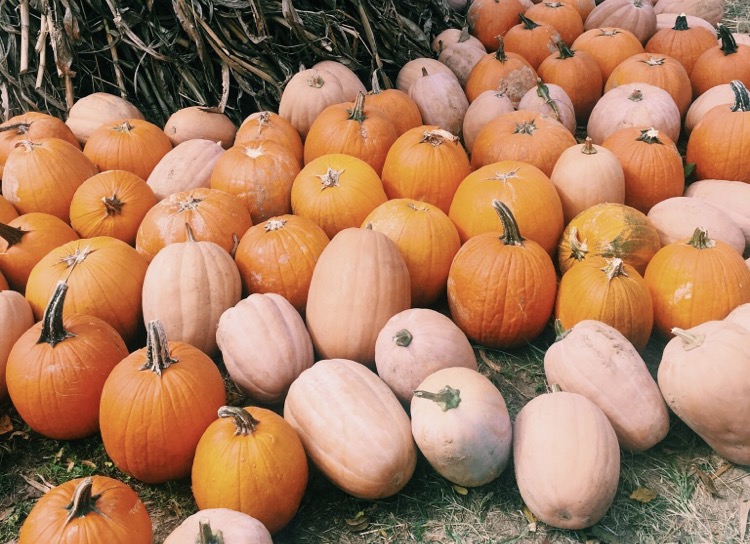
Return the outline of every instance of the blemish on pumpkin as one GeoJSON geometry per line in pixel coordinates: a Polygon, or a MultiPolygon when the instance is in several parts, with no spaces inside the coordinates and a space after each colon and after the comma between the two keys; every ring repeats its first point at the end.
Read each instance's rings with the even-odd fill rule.
{"type": "Polygon", "coordinates": [[[693,290],[693,282],[689,282],[675,289],[674,293],[673,300],[678,301],[692,298],[693,290]]]}

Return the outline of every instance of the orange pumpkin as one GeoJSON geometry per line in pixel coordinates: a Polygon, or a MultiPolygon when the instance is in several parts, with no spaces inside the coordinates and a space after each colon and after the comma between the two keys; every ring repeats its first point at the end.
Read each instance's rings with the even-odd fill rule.
{"type": "Polygon", "coordinates": [[[601,70],[603,81],[607,79],[616,66],[629,57],[644,52],[644,47],[636,36],[630,31],[615,27],[605,27],[603,28],[593,28],[580,35],[571,45],[572,50],[586,53],[595,59],[601,70]]]}
{"type": "Polygon", "coordinates": [[[482,92],[489,90],[504,90],[515,107],[527,90],[535,86],[537,75],[536,71],[529,62],[519,54],[505,51],[504,40],[498,37],[496,45],[492,49],[498,51],[486,55],[483,59],[479,60],[470,73],[465,85],[465,92],[469,102],[473,102],[482,92]]]}
{"type": "Polygon", "coordinates": [[[218,143],[225,149],[230,148],[234,142],[237,128],[229,117],[218,108],[199,106],[188,106],[178,110],[171,115],[164,126],[164,132],[168,137],[173,147],[183,142],[194,139],[207,139],[218,143]]]}
{"type": "Polygon", "coordinates": [[[735,80],[741,81],[746,87],[750,87],[750,45],[738,44],[730,30],[720,22],[717,26],[718,33],[722,43],[703,52],[696,60],[690,75],[693,97],[697,97],[712,87],[735,80]]]}
{"type": "Polygon", "coordinates": [[[276,113],[269,111],[260,111],[252,114],[245,118],[238,130],[235,139],[235,145],[243,144],[251,141],[262,140],[269,140],[278,143],[291,150],[301,166],[303,162],[303,144],[299,133],[289,121],[276,113]]]}
{"type": "Polygon", "coordinates": [[[410,97],[407,92],[394,88],[382,90],[379,85],[377,71],[373,73],[371,81],[371,90],[367,95],[367,102],[369,107],[380,110],[387,117],[388,117],[396,130],[397,137],[401,135],[411,128],[417,127],[423,124],[421,114],[418,107],[410,97]]]}
{"type": "Polygon", "coordinates": [[[658,30],[647,43],[645,47],[646,52],[666,55],[680,61],[689,76],[698,57],[706,50],[712,48],[716,45],[716,39],[714,34],[706,28],[698,26],[689,27],[685,13],[677,16],[674,27],[658,30]]]}
{"type": "Polygon", "coordinates": [[[117,95],[104,92],[95,92],[77,99],[69,111],[65,122],[76,137],[81,146],[85,145],[88,139],[95,130],[104,124],[117,121],[121,119],[144,119],[143,115],[139,109],[127,100],[117,95]]]}
{"type": "Polygon", "coordinates": [[[560,37],[565,43],[572,44],[574,40],[584,32],[584,26],[582,16],[572,4],[555,1],[546,1],[535,4],[526,10],[525,16],[535,20],[547,23],[553,27],[558,32],[560,37]]]}
{"type": "Polygon", "coordinates": [[[4,197],[0,194],[0,223],[7,223],[14,219],[18,217],[18,212],[12,203],[10,202],[4,197]]]}
{"type": "Polygon", "coordinates": [[[470,32],[474,36],[479,39],[488,51],[494,51],[498,48],[497,36],[502,36],[513,26],[519,23],[519,14],[525,11],[523,4],[518,0],[473,0],[468,9],[466,17],[470,32]]]}
{"type": "Polygon", "coordinates": [[[8,390],[6,380],[6,367],[9,353],[18,339],[35,324],[31,308],[23,295],[15,291],[3,288],[0,292],[0,320],[4,325],[4,330],[0,340],[0,403],[4,403],[8,398],[8,390]]]}
{"type": "Polygon", "coordinates": [[[163,157],[152,171],[146,181],[153,191],[158,202],[172,194],[201,187],[208,188],[210,184],[211,173],[217,161],[226,152],[219,143],[209,140],[196,139],[186,141],[176,146],[163,157]]]}
{"type": "Polygon", "coordinates": [[[560,39],[560,34],[554,25],[544,20],[532,20],[530,15],[520,14],[521,23],[509,29],[504,38],[504,47],[507,52],[519,54],[528,61],[534,70],[538,70],[540,64],[555,50],[554,43],[560,39]]]}

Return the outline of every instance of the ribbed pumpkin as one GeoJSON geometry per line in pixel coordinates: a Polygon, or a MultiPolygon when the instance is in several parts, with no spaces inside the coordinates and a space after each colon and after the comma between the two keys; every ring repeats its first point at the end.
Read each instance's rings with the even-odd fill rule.
{"type": "Polygon", "coordinates": [[[409,95],[418,107],[423,122],[428,125],[436,125],[456,135],[460,135],[465,115],[468,108],[469,102],[460,83],[454,74],[436,73],[429,73],[424,69],[422,77],[416,80],[409,89],[409,95]]]}
{"type": "Polygon", "coordinates": [[[535,85],[537,74],[535,70],[527,60],[519,54],[505,51],[504,42],[501,38],[494,40],[495,44],[491,49],[497,52],[488,54],[475,65],[467,80],[465,87],[466,96],[471,104],[482,92],[489,90],[504,90],[515,107],[527,90],[535,85]]]}
{"type": "Polygon", "coordinates": [[[196,447],[204,431],[215,419],[217,410],[226,403],[224,384],[220,372],[212,360],[197,348],[185,343],[168,341],[163,328],[158,321],[147,323],[147,345],[124,358],[113,370],[104,385],[101,398],[100,419],[101,436],[106,452],[115,465],[126,474],[147,483],[159,483],[184,477],[190,474],[196,447]]]}
{"type": "Polygon", "coordinates": [[[50,138],[37,141],[24,140],[18,143],[8,156],[3,172],[2,185],[2,194],[20,213],[41,212],[50,214],[68,222],[70,205],[74,193],[83,182],[98,172],[97,167],[74,145],[58,138],[50,138]]]}
{"type": "Polygon", "coordinates": [[[426,71],[427,75],[442,73],[453,77],[457,82],[457,79],[449,67],[433,58],[427,57],[419,57],[409,61],[401,67],[397,75],[396,82],[396,88],[409,95],[411,87],[416,81],[424,76],[426,71]]]}
{"type": "Polygon", "coordinates": [[[59,281],[64,280],[70,287],[64,315],[81,314],[98,317],[114,327],[126,342],[133,340],[142,323],[141,294],[147,263],[132,247],[121,241],[110,237],[97,237],[69,242],[52,250],[35,265],[29,276],[26,289],[26,296],[37,319],[41,319],[43,312],[59,281]]]}
{"type": "Polygon", "coordinates": [[[271,217],[291,212],[291,192],[292,184],[300,169],[298,162],[292,151],[281,145],[270,141],[252,141],[234,146],[225,152],[217,161],[213,169],[210,180],[211,188],[223,191],[232,195],[245,205],[254,224],[265,221],[271,217]]]}
{"type": "Polygon", "coordinates": [[[25,291],[27,281],[32,269],[47,253],[61,245],[78,239],[76,232],[62,220],[55,216],[45,213],[33,212],[19,216],[7,224],[0,224],[0,270],[12,288],[22,293],[25,291]]]}
{"type": "Polygon", "coordinates": [[[269,410],[256,407],[243,408],[224,406],[217,411],[219,419],[210,424],[201,437],[197,447],[191,473],[192,491],[199,509],[214,508],[227,508],[247,514],[263,523],[271,534],[276,533],[289,523],[296,513],[306,488],[308,479],[308,468],[306,455],[301,441],[294,429],[283,417],[269,410]]]}
{"type": "Polygon", "coordinates": [[[479,48],[469,43],[455,43],[443,48],[438,57],[438,61],[449,67],[458,80],[459,83],[463,88],[475,64],[484,57],[486,53],[485,47],[479,48]]]}
{"type": "Polygon", "coordinates": [[[574,107],[570,98],[562,87],[552,83],[546,84],[538,77],[536,88],[529,89],[518,104],[518,109],[538,112],[555,120],[563,124],[574,135],[576,131],[576,120],[574,107]]]}
{"type": "Polygon", "coordinates": [[[372,108],[378,109],[390,119],[396,131],[398,137],[408,130],[423,124],[420,111],[418,107],[405,91],[393,88],[382,90],[378,82],[377,71],[374,71],[371,80],[371,90],[367,96],[368,105],[372,108]]]}
{"type": "Polygon", "coordinates": [[[504,38],[505,51],[518,54],[527,60],[534,70],[537,70],[542,61],[548,57],[550,53],[554,52],[554,43],[560,39],[560,34],[554,25],[545,20],[535,20],[529,15],[520,14],[521,23],[509,29],[504,38]]]}
{"type": "Polygon", "coordinates": [[[718,24],[724,18],[725,10],[725,3],[719,0],[665,0],[662,2],[655,2],[654,6],[657,16],[661,14],[685,12],[688,16],[705,21],[708,26],[713,26],[718,24]]]}
{"type": "Polygon", "coordinates": [[[456,43],[465,43],[470,44],[479,49],[486,51],[484,45],[475,37],[470,34],[468,26],[466,26],[460,29],[456,28],[448,28],[440,32],[434,37],[431,45],[434,52],[439,55],[442,49],[456,43]]]}
{"type": "Polygon", "coordinates": [[[347,228],[338,233],[322,252],[313,272],[306,309],[307,326],[317,353],[323,358],[342,358],[354,360],[371,367],[375,365],[375,344],[379,331],[392,316],[411,306],[409,270],[395,243],[383,233],[365,228],[347,228]]]}
{"type": "Polygon", "coordinates": [[[4,325],[4,330],[0,338],[0,403],[8,399],[8,390],[6,382],[6,367],[9,353],[18,339],[35,324],[31,308],[22,294],[12,290],[0,290],[0,320],[4,325]]]}
{"type": "Polygon", "coordinates": [[[143,321],[159,320],[169,338],[189,344],[212,356],[217,351],[216,328],[222,313],[240,301],[242,289],[239,272],[233,259],[226,250],[211,241],[196,241],[189,226],[185,226],[189,233],[187,241],[170,244],[157,254],[149,264],[145,275],[142,292],[143,321]]]}
{"type": "Polygon", "coordinates": [[[395,141],[388,151],[382,173],[382,181],[385,192],[389,199],[404,198],[419,200],[432,204],[447,213],[456,190],[460,183],[471,171],[468,157],[458,137],[447,131],[433,125],[424,125],[408,130],[395,141]]]}
{"type": "Polygon", "coordinates": [[[545,375],[549,384],[557,384],[564,391],[581,394],[596,404],[605,414],[614,428],[621,448],[635,452],[645,451],[663,439],[669,430],[669,416],[665,402],[642,357],[620,331],[600,321],[584,319],[565,331],[558,320],[555,325],[558,335],[555,343],[548,348],[544,355],[545,375]]]}
{"type": "Polygon", "coordinates": [[[18,217],[18,213],[13,204],[0,194],[0,223],[7,223],[14,219],[18,217]]]}
{"type": "Polygon", "coordinates": [[[412,306],[426,307],[435,302],[444,292],[450,265],[461,244],[459,236],[455,226],[446,214],[438,208],[428,203],[410,199],[393,199],[382,204],[373,210],[363,221],[362,227],[369,228],[384,234],[394,241],[405,261],[410,277],[412,306]]]}
{"type": "Polygon", "coordinates": [[[679,61],[689,75],[698,57],[705,51],[716,45],[716,39],[714,34],[706,28],[698,26],[689,26],[686,16],[683,12],[677,17],[673,27],[657,31],[646,44],[645,51],[649,53],[654,53],[667,55],[679,61]]]}
{"type": "Polygon", "coordinates": [[[292,76],[285,86],[279,103],[278,114],[289,122],[298,132],[304,141],[315,118],[328,106],[344,102],[349,99],[340,80],[334,74],[322,69],[310,68],[301,70],[292,76]]]}
{"type": "Polygon", "coordinates": [[[493,198],[504,202],[511,210],[526,239],[533,240],[552,255],[564,227],[562,205],[558,194],[554,186],[546,175],[536,167],[526,163],[515,161],[502,161],[477,169],[465,178],[457,190],[451,205],[449,216],[456,226],[462,243],[472,237],[482,233],[500,231],[502,226],[498,221],[497,214],[492,205],[493,198]]]}
{"type": "Polygon", "coordinates": [[[595,28],[614,27],[621,28],[629,31],[637,37],[643,45],[656,33],[656,14],[652,3],[648,0],[608,0],[599,4],[593,9],[584,22],[584,29],[588,31],[595,28]]]}
{"type": "Polygon", "coordinates": [[[648,286],[642,276],[631,266],[624,263],[621,258],[590,257],[571,269],[563,275],[558,287],[554,315],[567,330],[583,320],[596,320],[611,326],[621,333],[639,350],[644,349],[650,337],[653,324],[653,306],[648,286]]]}
{"type": "Polygon", "coordinates": [[[65,122],[79,141],[81,146],[85,145],[92,133],[98,128],[104,124],[117,121],[121,119],[144,119],[143,115],[136,106],[120,96],[104,92],[95,92],[77,99],[69,111],[65,122]]]}
{"type": "Polygon", "coordinates": [[[453,320],[470,339],[488,347],[500,349],[518,347],[531,341],[541,333],[552,313],[557,285],[557,281],[553,263],[543,247],[531,240],[524,240],[519,233],[518,225],[509,208],[501,202],[494,200],[493,205],[500,217],[503,232],[486,233],[475,236],[467,241],[458,252],[450,268],[447,284],[448,303],[453,320]]]}
{"type": "Polygon", "coordinates": [[[325,477],[348,494],[359,498],[372,500],[395,495],[408,483],[415,469],[417,454],[408,416],[392,391],[375,373],[357,362],[343,359],[320,360],[293,382],[284,404],[284,417],[297,432],[309,458],[325,477]]]}
{"type": "Polygon", "coordinates": [[[571,44],[576,38],[582,34],[584,30],[583,21],[581,15],[575,7],[569,3],[556,1],[546,1],[535,4],[526,10],[525,16],[534,20],[547,23],[553,27],[559,33],[559,37],[566,43],[571,44]]]}
{"type": "Polygon", "coordinates": [[[462,133],[464,144],[467,150],[471,152],[477,136],[484,126],[495,118],[503,114],[512,112],[516,109],[504,90],[488,90],[479,94],[475,100],[469,105],[464,118],[462,133]]]}
{"type": "Polygon", "coordinates": [[[740,80],[746,87],[750,87],[750,45],[737,44],[730,30],[720,22],[717,26],[718,33],[721,40],[721,44],[708,49],[697,58],[690,76],[692,87],[693,97],[697,97],[712,87],[724,83],[728,83],[734,80],[740,80]]]}
{"type": "Polygon", "coordinates": [[[157,200],[152,190],[144,180],[136,175],[124,170],[109,170],[90,177],[80,185],[74,194],[70,206],[70,219],[71,225],[81,237],[110,236],[121,240],[131,245],[135,245],[137,231],[148,210],[156,204],[157,200]]]}
{"type": "Polygon", "coordinates": [[[471,34],[479,39],[487,50],[494,51],[498,48],[497,35],[502,36],[513,26],[519,23],[519,13],[523,13],[525,9],[519,0],[473,0],[470,5],[466,15],[471,34]]]}
{"type": "Polygon", "coordinates": [[[20,416],[30,428],[46,437],[61,440],[71,440],[93,435],[99,428],[100,399],[105,381],[112,370],[129,353],[120,335],[109,325],[96,317],[79,314],[63,319],[63,307],[68,285],[60,281],[56,287],[41,321],[26,331],[14,345],[8,357],[6,375],[9,395],[20,416]]]}
{"type": "Polygon", "coordinates": [[[35,544],[39,543],[58,544],[73,542],[80,544],[96,544],[105,542],[109,544],[149,544],[153,543],[152,523],[146,508],[134,490],[126,484],[116,479],[98,475],[90,477],[73,479],[53,488],[37,501],[24,522],[18,536],[18,544],[35,544]]]}
{"type": "Polygon", "coordinates": [[[557,255],[559,270],[563,274],[580,261],[593,256],[618,257],[635,268],[642,276],[648,263],[661,246],[658,232],[643,213],[627,205],[616,203],[601,203],[588,208],[573,218],[567,225],[560,239],[557,255]]]}
{"type": "Polygon", "coordinates": [[[219,143],[223,148],[228,149],[233,145],[237,128],[228,116],[217,108],[198,106],[187,106],[176,111],[169,117],[164,126],[164,131],[174,147],[184,142],[195,139],[206,139],[219,143]]]}
{"type": "Polygon", "coordinates": [[[283,400],[292,382],[314,362],[313,346],[302,317],[284,297],[275,293],[253,293],[222,314],[216,329],[216,338],[224,363],[231,378],[240,388],[262,403],[275,404],[283,400]]]}
{"type": "Polygon", "coordinates": [[[277,293],[285,297],[300,313],[304,315],[312,273],[319,257],[329,240],[322,228],[308,218],[291,214],[272,218],[249,229],[241,239],[235,253],[235,260],[240,273],[245,293],[277,293]]]}
{"type": "Polygon", "coordinates": [[[590,55],[598,63],[604,83],[616,66],[629,57],[644,52],[644,48],[639,39],[630,31],[612,26],[601,28],[592,28],[586,31],[573,41],[570,48],[575,51],[582,51],[590,55]]]}
{"type": "Polygon", "coordinates": [[[289,121],[276,113],[269,111],[262,111],[251,114],[244,119],[237,132],[235,139],[236,145],[258,140],[269,140],[278,143],[291,150],[301,166],[303,159],[303,144],[299,133],[289,121]]]}
{"type": "Polygon", "coordinates": [[[364,219],[373,209],[387,200],[381,179],[372,167],[361,159],[341,154],[334,154],[320,157],[306,165],[297,176],[292,184],[291,201],[293,213],[310,219],[322,228],[330,239],[344,228],[359,227],[364,219]]]}
{"type": "Polygon", "coordinates": [[[147,121],[139,119],[124,119],[102,125],[91,134],[82,151],[101,171],[115,169],[121,169],[129,171],[137,175],[143,179],[147,179],[156,165],[172,148],[171,142],[161,128],[147,121]]]}
{"type": "Polygon", "coordinates": [[[149,210],[140,225],[136,237],[136,249],[147,261],[151,261],[156,254],[168,244],[185,241],[188,237],[184,224],[189,224],[196,239],[210,241],[216,243],[232,254],[238,241],[252,225],[250,214],[242,202],[225,192],[208,188],[199,188],[170,195],[149,210]]]}
{"type": "Polygon", "coordinates": [[[210,187],[211,174],[217,161],[224,153],[224,149],[219,143],[209,140],[196,139],[186,141],[176,146],[159,161],[149,176],[146,181],[153,191],[158,201],[163,199],[172,194],[201,187],[206,188],[210,187]]]}
{"type": "Polygon", "coordinates": [[[710,238],[706,230],[699,226],[691,239],[666,245],[655,254],[647,268],[644,277],[650,289],[654,307],[654,327],[663,336],[670,337],[672,328],[688,329],[707,321],[723,319],[732,310],[739,305],[750,301],[750,270],[736,250],[720,241],[710,238]]]}

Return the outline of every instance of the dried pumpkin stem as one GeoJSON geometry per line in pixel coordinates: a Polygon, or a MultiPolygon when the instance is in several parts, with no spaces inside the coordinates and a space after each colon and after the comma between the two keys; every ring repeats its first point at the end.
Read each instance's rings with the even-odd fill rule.
{"type": "Polygon", "coordinates": [[[569,334],[572,329],[565,329],[565,328],[560,319],[555,319],[554,321],[555,341],[559,341],[565,338],[569,334]]]}
{"type": "Polygon", "coordinates": [[[0,132],[3,132],[15,130],[17,135],[27,134],[30,128],[31,123],[27,122],[22,122],[18,123],[14,123],[6,125],[0,126],[0,132]]]}
{"type": "Polygon", "coordinates": [[[709,238],[707,231],[704,227],[697,227],[693,234],[691,238],[687,243],[695,248],[700,250],[707,249],[715,247],[715,241],[709,238]]]}
{"type": "Polygon", "coordinates": [[[608,279],[610,281],[619,276],[628,276],[624,269],[624,263],[622,259],[618,257],[614,257],[608,261],[605,267],[601,269],[604,272],[608,279]]]}
{"type": "Polygon", "coordinates": [[[65,521],[66,525],[74,519],[84,517],[88,514],[96,511],[95,504],[100,495],[92,495],[93,477],[86,477],[77,485],[74,491],[71,503],[66,506],[66,510],[68,510],[68,514],[65,521]]]}
{"type": "Polygon", "coordinates": [[[402,329],[394,334],[392,338],[393,342],[397,345],[401,347],[408,347],[413,339],[413,336],[408,329],[402,329]]]}
{"type": "Polygon", "coordinates": [[[371,79],[371,94],[378,94],[382,92],[382,90],[380,86],[379,79],[377,74],[378,70],[377,69],[372,72],[371,79]]]}
{"type": "Polygon", "coordinates": [[[639,89],[634,89],[632,93],[627,97],[629,101],[638,102],[642,101],[644,97],[642,91],[639,89]]]}
{"type": "Polygon", "coordinates": [[[498,41],[498,48],[495,54],[495,59],[504,64],[508,59],[504,47],[504,41],[503,36],[499,35],[495,37],[498,41]]]}
{"type": "Polygon", "coordinates": [[[256,419],[246,410],[242,408],[230,406],[222,406],[218,411],[218,417],[223,418],[232,417],[236,426],[235,435],[241,435],[243,436],[252,434],[260,422],[256,419]]]}
{"type": "Polygon", "coordinates": [[[348,110],[349,115],[348,119],[363,123],[366,119],[364,111],[365,94],[361,91],[359,91],[355,100],[354,105],[352,109],[348,110]]]}
{"type": "Polygon", "coordinates": [[[185,222],[185,227],[186,231],[187,241],[191,242],[195,242],[197,241],[193,232],[192,228],[188,222],[185,222]]]}
{"type": "Polygon", "coordinates": [[[223,533],[219,530],[213,531],[210,525],[210,519],[204,517],[199,520],[199,539],[198,544],[224,544],[223,533]]]}
{"type": "Polygon", "coordinates": [[[681,339],[683,349],[687,351],[700,347],[701,347],[705,339],[705,335],[701,334],[697,334],[677,327],[671,328],[671,333],[681,339]]]}
{"type": "Polygon", "coordinates": [[[421,139],[419,143],[428,143],[434,147],[438,147],[447,141],[456,144],[458,144],[460,140],[457,136],[443,129],[436,129],[434,130],[424,131],[421,139]]]}
{"type": "Polygon", "coordinates": [[[116,193],[112,195],[107,197],[102,197],[102,202],[105,208],[106,214],[108,216],[118,215],[122,213],[122,209],[124,204],[118,197],[116,193]]]}
{"type": "Polygon", "coordinates": [[[659,138],[659,131],[653,127],[649,127],[651,128],[641,130],[640,135],[636,139],[636,141],[641,141],[650,144],[664,144],[659,138]]]}
{"type": "Polygon", "coordinates": [[[268,220],[264,226],[264,232],[270,232],[275,231],[283,228],[287,221],[288,220],[277,218],[272,218],[268,220]]]}
{"type": "Polygon", "coordinates": [[[594,155],[598,153],[596,149],[593,144],[593,140],[587,136],[584,144],[581,150],[582,153],[588,155],[594,155]]]}
{"type": "Polygon", "coordinates": [[[469,33],[469,28],[467,25],[463,26],[459,35],[457,42],[460,43],[467,41],[471,36],[470,31],[469,33]]]}
{"type": "Polygon", "coordinates": [[[24,235],[30,231],[25,231],[18,227],[12,227],[6,224],[0,223],[0,238],[4,239],[7,243],[7,247],[6,250],[16,244],[20,243],[24,235]]]}
{"type": "Polygon", "coordinates": [[[532,30],[540,26],[539,24],[532,20],[526,17],[521,13],[518,14],[526,30],[532,30]]]}
{"type": "Polygon", "coordinates": [[[321,190],[324,190],[328,188],[335,187],[339,185],[339,178],[344,172],[344,170],[335,170],[329,166],[325,174],[320,175],[316,176],[321,179],[322,185],[321,190]]]}
{"type": "Polygon", "coordinates": [[[414,390],[414,396],[417,397],[432,401],[439,405],[443,412],[459,407],[461,401],[459,389],[455,389],[448,385],[447,385],[437,393],[420,390],[414,390]]]}
{"type": "Polygon", "coordinates": [[[750,93],[744,84],[738,80],[734,80],[730,82],[730,87],[734,93],[735,99],[733,106],[731,107],[731,111],[736,112],[738,111],[743,112],[750,112],[750,93]]]}
{"type": "Polygon", "coordinates": [[[42,322],[42,329],[36,344],[46,343],[53,347],[59,343],[67,339],[75,336],[75,334],[65,330],[63,322],[63,308],[68,286],[65,282],[59,281],[53,294],[45,310],[42,322]]]}
{"type": "Polygon", "coordinates": [[[117,132],[119,132],[130,133],[133,129],[134,128],[128,119],[120,124],[113,128],[117,132]]]}
{"type": "Polygon", "coordinates": [[[579,239],[577,227],[572,227],[568,236],[568,240],[570,247],[570,257],[578,261],[582,261],[588,252],[588,250],[586,242],[579,239]]]}
{"type": "Polygon", "coordinates": [[[179,362],[179,360],[171,357],[167,338],[163,326],[159,320],[152,320],[147,323],[146,327],[147,331],[146,362],[141,366],[139,370],[149,370],[154,372],[159,376],[171,365],[179,362]]]}
{"type": "Polygon", "coordinates": [[[500,218],[503,228],[503,232],[501,239],[505,245],[523,245],[523,239],[519,231],[517,222],[510,209],[507,205],[496,199],[491,204],[500,218]]]}

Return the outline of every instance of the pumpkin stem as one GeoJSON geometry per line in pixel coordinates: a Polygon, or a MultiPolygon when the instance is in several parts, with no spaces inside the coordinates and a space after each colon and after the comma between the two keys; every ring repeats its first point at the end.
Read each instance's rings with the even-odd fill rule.
{"type": "Polygon", "coordinates": [[[687,21],[686,14],[683,12],[678,15],[675,21],[675,25],[672,30],[680,31],[689,30],[688,22],[687,21]]]}
{"type": "Polygon", "coordinates": [[[521,13],[518,14],[526,30],[532,30],[540,26],[539,24],[532,20],[526,17],[521,13]]]}
{"type": "Polygon", "coordinates": [[[26,152],[32,152],[35,148],[40,146],[41,144],[34,142],[30,140],[22,140],[14,143],[14,148],[18,148],[23,147],[26,152]]]}
{"type": "Polygon", "coordinates": [[[554,319],[554,329],[556,337],[554,340],[559,341],[565,338],[569,334],[572,329],[565,329],[560,319],[554,319]]]}
{"type": "Polygon", "coordinates": [[[146,325],[147,332],[146,361],[138,370],[149,370],[154,372],[159,376],[171,365],[180,361],[172,358],[170,354],[168,341],[163,326],[159,320],[151,320],[146,325]]]}
{"type": "Polygon", "coordinates": [[[187,241],[191,242],[195,242],[197,241],[194,235],[192,228],[189,223],[185,222],[185,226],[187,238],[187,241]]]}
{"type": "Polygon", "coordinates": [[[130,133],[133,129],[134,128],[130,122],[130,120],[126,120],[114,127],[115,132],[119,132],[130,133]]]}
{"type": "Polygon", "coordinates": [[[218,409],[218,417],[223,418],[233,417],[236,427],[235,436],[240,435],[244,436],[252,434],[260,422],[256,419],[246,410],[242,408],[230,406],[224,406],[218,409]]]}
{"type": "Polygon", "coordinates": [[[503,232],[501,239],[505,245],[512,245],[523,246],[523,239],[520,234],[516,220],[508,206],[502,202],[496,199],[491,202],[493,207],[499,216],[503,226],[503,232]]]}
{"type": "Polygon", "coordinates": [[[551,393],[555,393],[562,392],[562,389],[558,383],[553,383],[550,387],[551,393]]]}
{"type": "Polygon", "coordinates": [[[618,257],[614,257],[608,261],[605,267],[601,269],[606,275],[609,281],[611,281],[615,278],[619,276],[623,276],[628,277],[628,275],[624,269],[624,263],[622,259],[618,257]]]}
{"type": "Polygon", "coordinates": [[[322,181],[322,185],[321,190],[324,190],[328,188],[335,187],[339,185],[339,179],[340,175],[345,171],[343,170],[334,170],[329,166],[326,173],[318,176],[322,181]]]}
{"type": "Polygon", "coordinates": [[[264,226],[264,231],[267,232],[275,231],[283,228],[287,221],[286,219],[274,218],[270,218],[272,219],[267,220],[264,226]]]}
{"type": "Polygon", "coordinates": [[[578,261],[583,261],[588,251],[587,245],[586,241],[580,241],[576,227],[572,227],[569,233],[568,240],[571,250],[570,257],[578,261]]]}
{"type": "Polygon", "coordinates": [[[730,110],[734,112],[740,111],[741,112],[746,112],[750,111],[750,93],[744,84],[738,80],[734,80],[730,82],[730,86],[735,96],[735,101],[730,110]]]}
{"type": "Polygon", "coordinates": [[[685,351],[688,351],[702,346],[702,345],[705,340],[705,335],[701,334],[697,334],[677,327],[671,328],[671,333],[680,338],[682,342],[682,346],[685,351]]]}
{"type": "Polygon", "coordinates": [[[70,523],[73,519],[84,517],[92,512],[97,512],[95,504],[100,495],[92,495],[93,477],[86,477],[75,488],[71,502],[64,508],[69,511],[64,524],[70,523]]]}
{"type": "Polygon", "coordinates": [[[233,243],[232,247],[229,253],[232,258],[234,258],[240,242],[240,238],[239,237],[236,233],[232,233],[232,237],[233,243]]]}
{"type": "Polygon", "coordinates": [[[116,193],[115,193],[108,197],[102,197],[102,201],[104,205],[107,217],[108,216],[118,215],[122,213],[122,209],[124,204],[118,197],[116,193]]]}
{"type": "Polygon", "coordinates": [[[520,134],[533,135],[537,128],[535,124],[535,120],[534,119],[522,122],[517,124],[514,130],[514,134],[520,134]]]}
{"type": "Polygon", "coordinates": [[[312,75],[307,79],[307,83],[309,87],[317,88],[321,88],[325,85],[325,81],[322,76],[318,73],[312,75]]]}
{"type": "Polygon", "coordinates": [[[401,347],[405,347],[409,346],[413,339],[413,336],[408,329],[402,329],[394,334],[392,338],[393,342],[397,345],[401,347]]]}
{"type": "Polygon", "coordinates": [[[640,135],[636,139],[636,141],[641,141],[650,144],[662,144],[664,143],[658,139],[659,131],[653,127],[646,129],[642,129],[640,135]]]}
{"type": "Polygon", "coordinates": [[[730,29],[721,23],[717,23],[717,34],[722,43],[721,48],[720,48],[724,54],[726,56],[737,52],[737,45],[734,37],[730,29]]]}
{"type": "Polygon", "coordinates": [[[552,110],[554,114],[554,118],[559,121],[561,118],[560,112],[556,102],[552,98],[550,94],[549,89],[546,84],[544,84],[541,78],[537,78],[537,95],[544,100],[544,103],[548,105],[552,110]]]}
{"type": "Polygon", "coordinates": [[[197,544],[224,544],[223,533],[218,529],[215,533],[211,528],[209,518],[204,517],[199,520],[199,540],[197,544]]]}
{"type": "Polygon", "coordinates": [[[504,47],[504,41],[503,36],[499,35],[495,37],[498,41],[498,48],[495,54],[495,59],[504,64],[508,59],[504,47]]]}
{"type": "Polygon", "coordinates": [[[12,227],[6,224],[0,223],[0,238],[4,239],[7,243],[7,247],[6,250],[16,244],[20,243],[24,235],[30,231],[25,231],[18,227],[12,227]]]}
{"type": "Polygon", "coordinates": [[[185,199],[180,201],[178,205],[178,209],[177,214],[185,211],[194,210],[198,208],[203,199],[199,198],[189,195],[185,199]]]}
{"type": "Polygon", "coordinates": [[[598,153],[596,149],[593,144],[593,140],[587,136],[584,144],[581,150],[582,153],[588,155],[594,155],[598,153]]]}
{"type": "Polygon", "coordinates": [[[446,141],[456,144],[459,142],[459,138],[446,130],[440,129],[423,131],[422,138],[419,143],[428,143],[434,147],[438,147],[446,141]]]}
{"type": "Polygon", "coordinates": [[[663,65],[665,61],[665,57],[658,57],[650,56],[648,60],[642,61],[640,61],[650,66],[659,66],[663,65]]]}
{"type": "Polygon", "coordinates": [[[559,59],[563,59],[571,58],[575,56],[574,52],[569,47],[562,39],[559,39],[556,44],[557,47],[560,54],[559,59]]]}
{"type": "Polygon", "coordinates": [[[707,230],[703,227],[697,227],[693,234],[691,238],[687,243],[695,248],[700,250],[707,249],[715,247],[715,240],[708,238],[707,230]]]}
{"type": "Polygon", "coordinates": [[[359,91],[355,100],[353,108],[347,111],[349,115],[348,119],[363,123],[366,119],[364,111],[364,106],[365,94],[361,91],[359,91]]]}
{"type": "Polygon", "coordinates": [[[455,389],[448,385],[447,385],[437,393],[420,390],[414,390],[414,396],[420,398],[433,401],[440,406],[441,410],[445,412],[451,409],[457,408],[460,404],[461,400],[460,395],[460,390],[455,389]]]}
{"type": "Polygon", "coordinates": [[[632,93],[628,96],[628,100],[635,102],[639,102],[643,100],[643,94],[641,90],[639,89],[634,89],[632,93]]]}
{"type": "Polygon", "coordinates": [[[18,123],[14,123],[7,125],[0,126],[0,132],[3,132],[15,130],[17,135],[26,134],[30,130],[31,123],[27,122],[22,122],[18,123]]]}
{"type": "Polygon", "coordinates": [[[68,286],[65,282],[59,281],[49,301],[44,313],[42,323],[42,329],[36,344],[46,343],[53,347],[68,338],[75,337],[75,334],[65,330],[63,322],[63,308],[68,286]]]}
{"type": "Polygon", "coordinates": [[[371,94],[378,94],[382,92],[382,90],[379,83],[379,79],[377,75],[378,70],[377,69],[372,72],[371,79],[371,94]]]}
{"type": "Polygon", "coordinates": [[[470,34],[468,25],[466,25],[462,27],[458,40],[456,42],[461,43],[467,41],[471,36],[470,34]]]}

